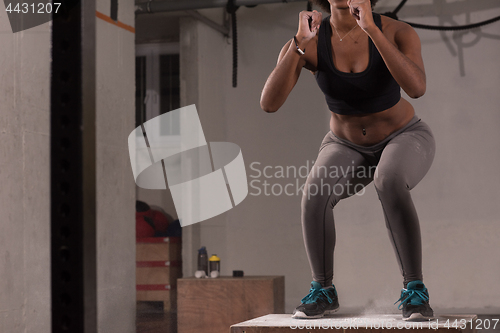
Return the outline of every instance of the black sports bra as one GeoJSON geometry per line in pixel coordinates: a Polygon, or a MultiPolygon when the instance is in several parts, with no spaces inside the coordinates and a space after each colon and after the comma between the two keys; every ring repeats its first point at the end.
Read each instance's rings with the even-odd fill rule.
{"type": "MultiPolygon", "coordinates": [[[[401,97],[400,87],[389,71],[377,49],[369,37],[369,63],[367,68],[363,72],[357,73],[349,73],[338,71],[333,62],[331,41],[332,29],[330,23],[330,15],[323,20],[318,33],[318,39],[317,54],[318,60],[317,71],[315,75],[317,83],[325,95],[326,101],[330,110],[336,114],[351,115],[373,113],[379,112],[388,109],[398,103],[401,97]]],[[[374,22],[381,30],[381,18],[379,14],[373,13],[374,22]]]]}

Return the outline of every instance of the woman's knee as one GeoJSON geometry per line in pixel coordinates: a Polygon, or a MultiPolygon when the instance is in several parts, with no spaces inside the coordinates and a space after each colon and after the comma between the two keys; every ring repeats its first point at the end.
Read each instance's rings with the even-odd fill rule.
{"type": "Polygon", "coordinates": [[[326,206],[332,209],[337,204],[340,199],[332,190],[330,184],[326,182],[324,182],[320,181],[310,182],[306,182],[303,189],[302,202],[302,210],[305,211],[316,212],[319,210],[324,210],[326,206]]]}
{"type": "Polygon", "coordinates": [[[374,185],[376,189],[380,193],[389,192],[393,193],[395,192],[397,193],[401,191],[409,191],[410,187],[406,179],[402,174],[394,172],[380,172],[378,169],[374,176],[374,185]]]}

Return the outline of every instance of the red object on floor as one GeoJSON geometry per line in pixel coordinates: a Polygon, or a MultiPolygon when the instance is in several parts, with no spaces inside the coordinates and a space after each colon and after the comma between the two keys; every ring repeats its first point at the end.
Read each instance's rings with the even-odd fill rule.
{"type": "Polygon", "coordinates": [[[136,216],[136,238],[154,237],[155,231],[153,227],[145,220],[144,216],[136,216]]]}
{"type": "Polygon", "coordinates": [[[150,210],[151,212],[151,217],[153,221],[155,229],[158,232],[165,233],[167,230],[169,223],[169,222],[166,216],[161,212],[157,210],[150,210]]]}
{"type": "MultiPolygon", "coordinates": [[[[152,223],[153,234],[150,236],[139,236],[139,233],[135,234],[137,238],[148,237],[153,237],[155,232],[166,233],[169,223],[169,221],[165,215],[161,212],[157,210],[150,209],[143,212],[136,212],[136,220],[139,225],[140,221],[144,221],[144,217],[151,219],[152,223]]],[[[148,229],[149,233],[149,229],[144,226],[138,227],[136,228],[142,230],[148,229]]]]}

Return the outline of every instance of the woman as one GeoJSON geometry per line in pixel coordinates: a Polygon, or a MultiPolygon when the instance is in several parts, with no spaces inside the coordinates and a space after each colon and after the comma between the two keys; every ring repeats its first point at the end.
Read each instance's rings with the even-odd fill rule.
{"type": "Polygon", "coordinates": [[[419,222],[409,191],[420,182],[429,169],[434,157],[435,145],[432,133],[428,126],[417,117],[411,104],[400,95],[401,88],[412,98],[418,98],[426,92],[426,80],[419,37],[410,25],[371,12],[376,0],[316,0],[312,2],[332,14],[324,19],[318,11],[300,12],[298,32],[281,50],[276,67],[268,78],[261,95],[261,107],[267,112],[275,112],[281,107],[296,83],[303,67],[313,72],[331,111],[330,130],[322,142],[317,159],[307,179],[302,200],[302,223],[305,245],[313,276],[310,291],[293,313],[294,318],[318,318],[337,311],[339,306],[336,289],[333,283],[333,252],[335,244],[333,209],[337,202],[352,195],[373,181],[383,209],[389,233],[404,280],[400,299],[404,320],[429,319],[434,315],[428,301],[428,292],[422,280],[422,254],[419,222]],[[334,166],[338,170],[352,170],[344,173],[330,172],[334,166]]]}

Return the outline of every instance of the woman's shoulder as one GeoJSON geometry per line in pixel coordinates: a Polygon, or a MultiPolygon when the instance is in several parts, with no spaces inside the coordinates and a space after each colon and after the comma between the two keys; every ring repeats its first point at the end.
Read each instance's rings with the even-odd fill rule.
{"type": "Polygon", "coordinates": [[[384,15],[379,14],[381,18],[382,30],[387,37],[391,37],[392,41],[396,38],[396,35],[401,34],[414,33],[414,29],[410,25],[406,23],[389,17],[384,15]]]}
{"type": "Polygon", "coordinates": [[[390,31],[395,32],[401,30],[409,30],[409,29],[413,30],[413,28],[408,24],[404,22],[394,19],[382,14],[377,14],[381,16],[382,30],[385,31],[390,31]]]}

